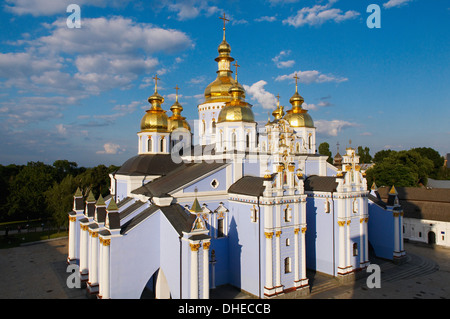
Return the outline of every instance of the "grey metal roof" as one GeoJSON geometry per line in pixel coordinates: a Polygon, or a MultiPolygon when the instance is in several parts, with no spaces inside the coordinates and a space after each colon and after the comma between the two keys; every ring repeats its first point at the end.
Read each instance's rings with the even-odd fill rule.
{"type": "Polygon", "coordinates": [[[176,168],[182,165],[182,163],[178,164],[174,163],[171,158],[171,154],[144,154],[135,156],[127,160],[114,174],[129,175],[131,176],[136,175],[164,175],[176,168]]]}
{"type": "Polygon", "coordinates": [[[226,163],[209,163],[204,162],[200,163],[186,163],[172,171],[165,176],[156,179],[132,191],[133,194],[144,195],[150,197],[162,197],[190,182],[207,174],[217,169],[229,165],[226,163]]]}
{"type": "Polygon", "coordinates": [[[336,177],[330,176],[322,176],[312,175],[308,177],[307,177],[304,182],[304,190],[307,191],[313,191],[332,192],[336,192],[336,187],[337,189],[338,184],[336,181],[336,177]]]}
{"type": "Polygon", "coordinates": [[[266,186],[263,185],[264,179],[263,177],[245,176],[237,181],[229,187],[228,192],[229,193],[245,195],[253,196],[257,197],[262,195],[266,186]]]}

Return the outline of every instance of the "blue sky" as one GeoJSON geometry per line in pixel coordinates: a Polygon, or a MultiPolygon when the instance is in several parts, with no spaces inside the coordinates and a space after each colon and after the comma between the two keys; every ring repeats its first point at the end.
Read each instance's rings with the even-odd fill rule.
{"type": "Polygon", "coordinates": [[[152,76],[159,75],[159,93],[165,97],[164,109],[168,111],[174,101],[175,85],[179,86],[180,102],[184,108],[183,114],[192,122],[198,117],[196,106],[202,102],[204,89],[216,76],[217,48],[222,39],[222,22],[219,18],[224,12],[230,21],[227,25],[226,37],[232,49],[231,54],[239,63],[239,81],[246,87],[247,101],[252,104],[257,120],[264,122],[275,106],[275,95],[280,94],[280,103],[290,109],[289,99],[296,89],[292,75],[296,72],[300,75],[299,90],[317,128],[317,142],[329,142],[333,155],[338,141],[342,151],[352,139],[352,146],[368,146],[372,154],[386,148],[398,150],[424,146],[434,148],[443,155],[450,151],[450,40],[450,4],[445,0],[372,0],[368,1],[330,0],[264,0],[242,1],[178,0],[138,1],[98,0],[5,0],[0,8],[0,164],[25,164],[29,161],[42,161],[50,164],[59,158],[77,162],[80,166],[119,165],[137,153],[137,137],[140,121],[148,106],[147,98],[154,92],[152,76]],[[78,4],[81,10],[81,28],[67,28],[67,6],[72,3],[78,4]],[[370,14],[366,9],[372,3],[380,6],[381,28],[368,28],[366,21],[370,14]]]}

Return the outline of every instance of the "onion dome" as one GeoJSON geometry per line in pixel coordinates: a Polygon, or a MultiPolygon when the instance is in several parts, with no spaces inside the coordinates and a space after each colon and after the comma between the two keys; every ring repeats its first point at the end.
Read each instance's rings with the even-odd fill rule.
{"type": "Polygon", "coordinates": [[[298,77],[296,73],[295,77],[296,83],[296,90],[293,96],[291,97],[290,102],[292,105],[292,109],[286,112],[285,120],[289,122],[290,126],[295,127],[309,127],[314,128],[314,123],[311,117],[307,112],[308,111],[304,109],[300,106],[305,102],[303,98],[298,92],[298,87],[297,83],[298,77]]]}
{"type": "MultiPolygon", "coordinates": [[[[223,36],[223,40],[220,44],[218,48],[219,56],[215,60],[218,64],[217,78],[207,86],[204,92],[205,99],[205,103],[210,102],[227,102],[231,100],[231,96],[229,91],[232,86],[237,85],[242,87],[240,84],[236,83],[231,74],[233,73],[230,68],[231,63],[235,60],[230,55],[231,51],[231,47],[226,40],[225,35],[225,22],[228,21],[225,16],[220,18],[224,20],[223,36]]],[[[244,96],[245,98],[245,91],[244,96]]]]}
{"type": "Polygon", "coordinates": [[[168,127],[170,132],[174,131],[174,130],[183,128],[189,130],[190,132],[190,126],[186,120],[186,118],[181,116],[181,112],[183,111],[183,107],[181,105],[178,101],[178,86],[176,86],[176,99],[175,103],[171,106],[170,110],[171,110],[173,114],[168,120],[168,127]]]}
{"type": "Polygon", "coordinates": [[[157,80],[160,79],[156,76],[152,79],[155,79],[155,90],[154,94],[149,97],[148,101],[151,105],[151,109],[147,110],[141,121],[140,128],[141,126],[141,131],[150,132],[168,132],[168,118],[165,111],[161,108],[161,104],[164,103],[164,99],[157,91],[157,80]]]}
{"type": "Polygon", "coordinates": [[[242,86],[238,83],[237,76],[237,68],[239,65],[235,62],[236,70],[236,74],[235,85],[229,88],[229,93],[231,97],[231,101],[225,103],[225,106],[221,110],[218,117],[218,123],[227,122],[255,122],[253,111],[251,109],[251,105],[245,101],[245,91],[242,86]]]}

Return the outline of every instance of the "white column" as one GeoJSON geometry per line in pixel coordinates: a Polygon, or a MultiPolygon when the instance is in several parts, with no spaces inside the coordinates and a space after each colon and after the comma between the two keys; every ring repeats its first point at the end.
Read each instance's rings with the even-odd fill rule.
{"type": "Polygon", "coordinates": [[[89,274],[88,273],[88,257],[89,247],[88,249],[89,239],[88,226],[86,225],[80,225],[80,272],[81,276],[89,274]]]}
{"type": "Polygon", "coordinates": [[[265,260],[266,266],[266,279],[265,288],[270,289],[274,288],[273,287],[273,279],[272,254],[272,242],[273,232],[265,232],[266,242],[266,262],[265,260]]]}
{"type": "Polygon", "coordinates": [[[306,272],[306,256],[305,237],[305,233],[307,229],[306,227],[302,227],[301,232],[301,261],[302,259],[301,266],[301,272],[300,274],[303,284],[306,284],[307,279],[306,272]]]}
{"type": "Polygon", "coordinates": [[[294,230],[294,240],[295,244],[294,249],[294,270],[295,268],[294,275],[294,282],[297,283],[298,283],[300,279],[299,274],[301,265],[299,263],[299,234],[298,234],[300,230],[301,229],[297,228],[295,229],[294,230]]]}
{"type": "Polygon", "coordinates": [[[90,286],[97,286],[98,284],[98,233],[94,231],[91,231],[91,254],[90,258],[91,262],[91,266],[89,270],[89,280],[90,286]]]}
{"type": "Polygon", "coordinates": [[[103,243],[102,247],[103,251],[102,256],[103,261],[102,264],[103,264],[102,271],[102,282],[100,288],[101,286],[102,292],[102,298],[105,299],[109,299],[110,297],[110,243],[111,239],[107,238],[109,239],[103,239],[103,243]]]}
{"type": "Polygon", "coordinates": [[[339,244],[338,246],[339,248],[338,273],[342,274],[345,273],[345,252],[345,221],[343,220],[339,220],[338,222],[339,244]]]}
{"type": "Polygon", "coordinates": [[[400,241],[400,247],[402,255],[404,255],[406,254],[404,250],[404,243],[403,226],[403,216],[404,214],[402,210],[399,215],[399,223],[400,241]]]}
{"type": "Polygon", "coordinates": [[[202,298],[205,299],[209,299],[209,250],[210,242],[203,242],[203,294],[202,298]]]}
{"type": "Polygon", "coordinates": [[[365,236],[364,251],[364,261],[365,261],[367,266],[368,266],[369,260],[369,253],[368,236],[368,218],[369,218],[366,214],[366,216],[364,219],[364,232],[365,236]]]}
{"type": "Polygon", "coordinates": [[[198,299],[198,249],[200,248],[200,244],[196,244],[190,243],[191,253],[191,260],[190,281],[190,299],[198,299]]]}
{"type": "Polygon", "coordinates": [[[398,212],[394,212],[393,214],[394,222],[394,256],[398,255],[398,254],[400,251],[400,246],[399,227],[399,214],[398,212]]]}
{"type": "MultiPolygon", "coordinates": [[[[346,266],[347,268],[351,268],[352,267],[351,262],[352,251],[351,242],[351,234],[350,227],[351,221],[349,217],[346,222],[346,231],[346,258],[346,266]]],[[[346,270],[349,271],[349,270],[350,269],[346,270]]]]}
{"type": "Polygon", "coordinates": [[[280,245],[280,241],[281,231],[276,231],[275,244],[276,258],[275,256],[276,264],[276,278],[275,276],[276,281],[275,285],[278,290],[281,286],[281,267],[280,245]]]}
{"type": "Polygon", "coordinates": [[[76,217],[70,216],[69,217],[69,234],[68,253],[68,258],[67,260],[69,264],[73,259],[75,259],[76,236],[75,223],[76,225],[76,217]]]}

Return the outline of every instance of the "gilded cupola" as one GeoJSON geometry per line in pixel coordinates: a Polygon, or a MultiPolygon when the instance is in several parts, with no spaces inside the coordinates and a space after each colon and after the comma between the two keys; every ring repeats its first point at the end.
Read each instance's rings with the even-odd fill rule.
{"type": "MultiPolygon", "coordinates": [[[[231,63],[235,60],[230,55],[231,51],[231,47],[226,40],[225,33],[225,23],[230,20],[227,20],[224,13],[224,17],[219,17],[224,21],[223,34],[223,40],[220,44],[218,48],[219,56],[215,60],[218,64],[217,78],[207,86],[204,92],[205,99],[205,103],[212,102],[227,102],[231,100],[231,95],[229,91],[232,86],[236,85],[235,81],[232,76],[232,72],[230,68],[231,63]]],[[[244,94],[245,97],[245,91],[244,94]]]]}
{"type": "Polygon", "coordinates": [[[153,79],[155,80],[155,90],[154,94],[149,97],[148,101],[151,105],[150,109],[146,111],[146,113],[143,117],[140,125],[141,131],[152,132],[168,132],[168,118],[165,111],[161,108],[161,104],[164,103],[164,99],[157,91],[157,82],[159,79],[156,75],[153,79]]]}
{"type": "Polygon", "coordinates": [[[251,109],[251,105],[245,101],[245,91],[239,83],[237,79],[237,67],[239,67],[236,61],[235,65],[236,67],[236,73],[235,84],[229,89],[229,93],[231,97],[231,101],[225,103],[225,106],[221,110],[218,117],[218,123],[227,122],[255,122],[253,111],[251,109]]]}
{"type": "Polygon", "coordinates": [[[168,127],[170,132],[174,131],[174,130],[183,128],[189,130],[190,132],[190,127],[185,117],[181,116],[181,112],[183,111],[183,107],[181,105],[178,101],[178,93],[179,87],[177,86],[175,87],[176,91],[176,98],[175,103],[171,106],[170,110],[171,110],[173,114],[170,118],[169,116],[168,127]]]}
{"type": "Polygon", "coordinates": [[[292,105],[292,109],[287,111],[285,116],[285,120],[289,122],[290,126],[295,127],[307,127],[314,128],[314,123],[310,115],[306,112],[309,112],[301,107],[304,102],[303,98],[298,92],[298,77],[295,73],[296,89],[294,95],[291,97],[290,102],[292,105]]]}

